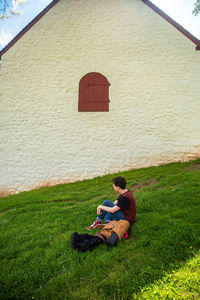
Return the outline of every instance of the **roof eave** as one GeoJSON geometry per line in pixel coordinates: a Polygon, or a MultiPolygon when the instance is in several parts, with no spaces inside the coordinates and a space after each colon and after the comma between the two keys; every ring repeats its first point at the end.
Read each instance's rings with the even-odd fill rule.
{"type": "Polygon", "coordinates": [[[50,4],[39,13],[29,24],[25,27],[9,42],[0,52],[0,59],[1,61],[1,57],[6,51],[7,53],[8,49],[12,47],[27,31],[37,22],[55,5],[59,0],[53,0],[50,4]]]}
{"type": "MultiPolygon", "coordinates": [[[[152,9],[158,14],[182,33],[193,42],[196,46],[195,50],[200,50],[200,41],[184,28],[165,13],[155,5],[151,2],[148,0],[140,0],[152,9]]],[[[13,38],[0,52],[0,59],[1,61],[1,56],[21,38],[25,33],[51,9],[59,0],[54,0],[42,11],[22,30],[18,34],[18,35],[13,38]]]]}
{"type": "Polygon", "coordinates": [[[200,50],[200,40],[198,39],[194,36],[188,31],[184,28],[178,23],[174,20],[172,18],[159,8],[150,1],[148,0],[140,0],[152,9],[163,18],[178,30],[194,43],[196,46],[195,50],[200,50]]]}

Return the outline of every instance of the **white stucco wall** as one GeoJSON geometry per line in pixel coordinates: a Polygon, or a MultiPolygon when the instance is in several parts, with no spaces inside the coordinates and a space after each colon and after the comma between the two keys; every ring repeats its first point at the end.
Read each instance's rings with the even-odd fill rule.
{"type": "Polygon", "coordinates": [[[61,0],[12,47],[3,55],[0,73],[0,92],[1,180],[0,187],[2,194],[26,190],[42,185],[73,181],[119,171],[181,160],[188,160],[199,156],[199,142],[200,138],[199,121],[199,90],[200,68],[200,51],[195,51],[194,44],[139,0],[80,0],[61,0]],[[106,76],[111,85],[109,90],[110,98],[110,112],[78,112],[78,84],[82,76],[90,72],[98,72],[106,76]]]}

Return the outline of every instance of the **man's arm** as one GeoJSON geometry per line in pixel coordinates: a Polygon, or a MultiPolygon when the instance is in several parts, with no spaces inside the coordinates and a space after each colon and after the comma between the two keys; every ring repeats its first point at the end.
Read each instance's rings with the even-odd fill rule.
{"type": "Polygon", "coordinates": [[[101,210],[103,210],[107,212],[113,213],[119,210],[120,210],[120,206],[119,208],[116,204],[114,207],[109,207],[101,205],[100,204],[97,208],[97,214],[100,214],[101,212],[101,210]]]}

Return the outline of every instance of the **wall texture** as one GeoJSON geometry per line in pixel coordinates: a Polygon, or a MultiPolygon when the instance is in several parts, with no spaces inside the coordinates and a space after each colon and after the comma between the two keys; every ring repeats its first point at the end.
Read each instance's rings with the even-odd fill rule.
{"type": "Polygon", "coordinates": [[[1,138],[0,155],[1,182],[0,186],[1,194],[12,193],[44,185],[80,180],[119,171],[175,161],[188,160],[199,156],[199,142],[200,138],[199,121],[199,98],[200,52],[194,50],[194,44],[139,0],[93,0],[91,5],[91,0],[61,0],[14,45],[2,58],[0,73],[0,134],[1,138]],[[98,72],[106,76],[111,85],[109,89],[110,97],[110,112],[78,112],[78,90],[79,80],[88,72],[98,72]]]}

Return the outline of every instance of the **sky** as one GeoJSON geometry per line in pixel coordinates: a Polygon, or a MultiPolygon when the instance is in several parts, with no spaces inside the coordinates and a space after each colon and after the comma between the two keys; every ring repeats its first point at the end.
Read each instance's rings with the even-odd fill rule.
{"type": "Polygon", "coordinates": [[[197,1],[193,0],[151,0],[151,2],[157,6],[167,14],[178,23],[183,26],[183,27],[197,38],[200,40],[200,13],[196,16],[193,15],[192,12],[194,8],[194,3],[197,1]]]}
{"type": "MultiPolygon", "coordinates": [[[[11,13],[11,12],[8,8],[7,11],[6,18],[1,19],[2,13],[0,13],[0,51],[36,16],[50,3],[53,1],[51,0],[6,0],[12,10],[17,13],[16,15],[11,13]]],[[[150,0],[152,2],[166,13],[173,19],[200,40],[200,14],[197,16],[192,15],[192,11],[194,7],[195,0],[150,0]]],[[[5,0],[0,0],[0,10],[2,9],[4,4],[5,0]]]]}
{"type": "MultiPolygon", "coordinates": [[[[29,23],[50,3],[53,1],[51,0],[7,0],[7,2],[12,10],[13,10],[18,13],[16,15],[12,14],[8,8],[7,7],[7,12],[6,16],[9,18],[0,19],[0,51],[29,23]]],[[[0,0],[0,9],[2,9],[3,8],[4,0],[0,0]]],[[[0,17],[2,16],[2,13],[0,13],[0,17]]]]}

